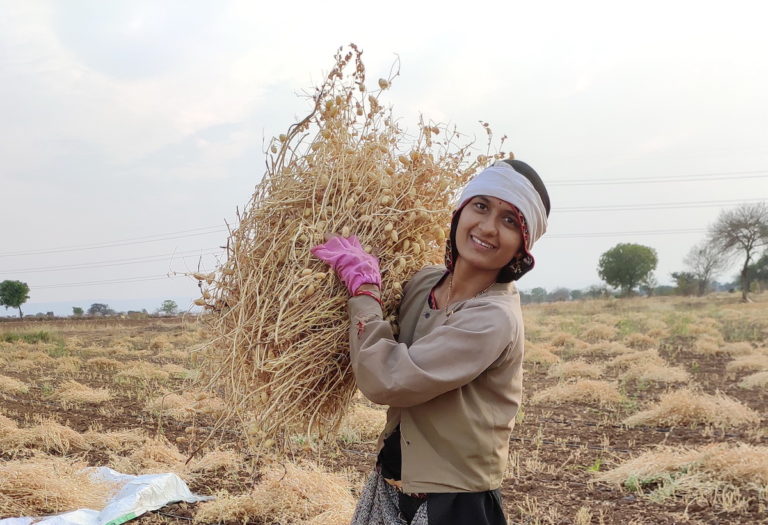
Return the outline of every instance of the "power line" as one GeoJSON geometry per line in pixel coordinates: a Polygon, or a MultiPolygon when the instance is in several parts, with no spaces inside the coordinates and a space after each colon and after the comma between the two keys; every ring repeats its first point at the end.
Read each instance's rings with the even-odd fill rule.
{"type": "MultiPolygon", "coordinates": [[[[76,264],[60,266],[52,266],[28,268],[22,268],[0,271],[0,274],[23,273],[35,273],[57,271],[98,268],[105,267],[126,265],[168,260],[169,257],[178,256],[185,259],[195,256],[213,255],[223,253],[219,251],[202,252],[201,250],[189,250],[191,251],[178,252],[159,255],[141,257],[122,259],[115,259],[103,261],[76,264]]],[[[215,250],[218,248],[207,248],[206,250],[215,250]]]]}
{"type": "Polygon", "coordinates": [[[574,238],[597,237],[647,235],[674,235],[681,234],[702,233],[707,231],[706,228],[693,228],[689,229],[663,230],[620,231],[618,232],[599,232],[573,233],[558,234],[556,233],[548,234],[543,238],[574,238]]]}
{"type": "Polygon", "coordinates": [[[705,207],[713,207],[746,203],[747,204],[765,202],[766,198],[755,198],[749,199],[710,201],[671,202],[663,203],[633,204],[626,204],[595,206],[581,206],[563,207],[555,208],[555,212],[582,212],[605,211],[628,211],[660,209],[696,208],[705,207]]]}
{"type": "Polygon", "coordinates": [[[156,276],[144,276],[129,278],[106,280],[69,283],[64,283],[49,285],[40,285],[30,286],[31,289],[45,289],[56,288],[75,287],[108,284],[113,284],[141,282],[170,279],[174,278],[185,277],[182,275],[168,275],[156,276]]]}
{"type": "Polygon", "coordinates": [[[9,257],[29,255],[40,255],[47,254],[89,250],[148,243],[153,242],[206,235],[228,231],[218,226],[213,227],[200,228],[178,232],[174,232],[182,235],[177,235],[173,233],[163,234],[124,240],[73,246],[68,246],[44,250],[35,250],[19,252],[4,253],[0,254],[0,257],[9,257]],[[202,230],[209,230],[212,228],[219,228],[211,231],[199,231],[202,230]],[[197,233],[186,233],[188,232],[199,232],[197,233]]]}
{"type": "Polygon", "coordinates": [[[569,179],[559,179],[547,181],[547,185],[608,185],[631,184],[657,183],[680,182],[699,182],[713,180],[726,180],[737,179],[760,178],[768,177],[768,170],[754,170],[750,171],[718,172],[713,173],[669,176],[642,177],[579,179],[567,180],[569,179]]]}

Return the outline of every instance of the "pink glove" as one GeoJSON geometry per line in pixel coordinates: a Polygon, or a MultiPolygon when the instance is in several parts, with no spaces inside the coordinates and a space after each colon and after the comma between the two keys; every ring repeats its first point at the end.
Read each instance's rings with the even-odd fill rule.
{"type": "Polygon", "coordinates": [[[354,294],[362,284],[371,284],[381,287],[381,277],[378,260],[376,257],[365,252],[356,236],[352,236],[347,238],[336,236],[321,244],[310,249],[311,253],[332,267],[346,285],[350,294],[354,294]]]}

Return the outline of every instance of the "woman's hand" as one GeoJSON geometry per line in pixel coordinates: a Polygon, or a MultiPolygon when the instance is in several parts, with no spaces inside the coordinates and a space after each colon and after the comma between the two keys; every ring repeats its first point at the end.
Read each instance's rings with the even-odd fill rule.
{"type": "Polygon", "coordinates": [[[369,284],[381,288],[381,277],[378,260],[375,256],[365,252],[356,236],[347,237],[333,236],[324,243],[310,249],[311,253],[332,267],[337,273],[346,286],[350,294],[354,295],[362,285],[369,284]]]}

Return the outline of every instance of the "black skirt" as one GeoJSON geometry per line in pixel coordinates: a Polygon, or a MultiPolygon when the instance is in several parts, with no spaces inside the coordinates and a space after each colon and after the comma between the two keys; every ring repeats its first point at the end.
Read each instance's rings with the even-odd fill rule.
{"type": "MultiPolygon", "coordinates": [[[[430,493],[422,497],[416,497],[401,493],[399,497],[399,508],[403,517],[410,523],[419,507],[428,500],[427,514],[429,525],[507,525],[502,507],[500,489],[487,491],[469,493],[465,492],[455,493],[430,493]]],[[[384,478],[396,480],[400,480],[402,459],[400,445],[400,431],[398,426],[393,433],[384,440],[384,445],[377,458],[377,466],[384,478]]]]}

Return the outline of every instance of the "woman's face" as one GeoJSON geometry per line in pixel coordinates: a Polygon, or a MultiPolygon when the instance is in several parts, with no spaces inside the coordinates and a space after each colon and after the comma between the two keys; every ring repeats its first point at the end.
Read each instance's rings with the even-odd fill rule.
{"type": "Polygon", "coordinates": [[[478,196],[472,198],[461,210],[456,230],[456,248],[460,258],[480,271],[498,271],[509,263],[521,250],[523,241],[522,234],[518,227],[512,205],[495,197],[478,196]]]}

